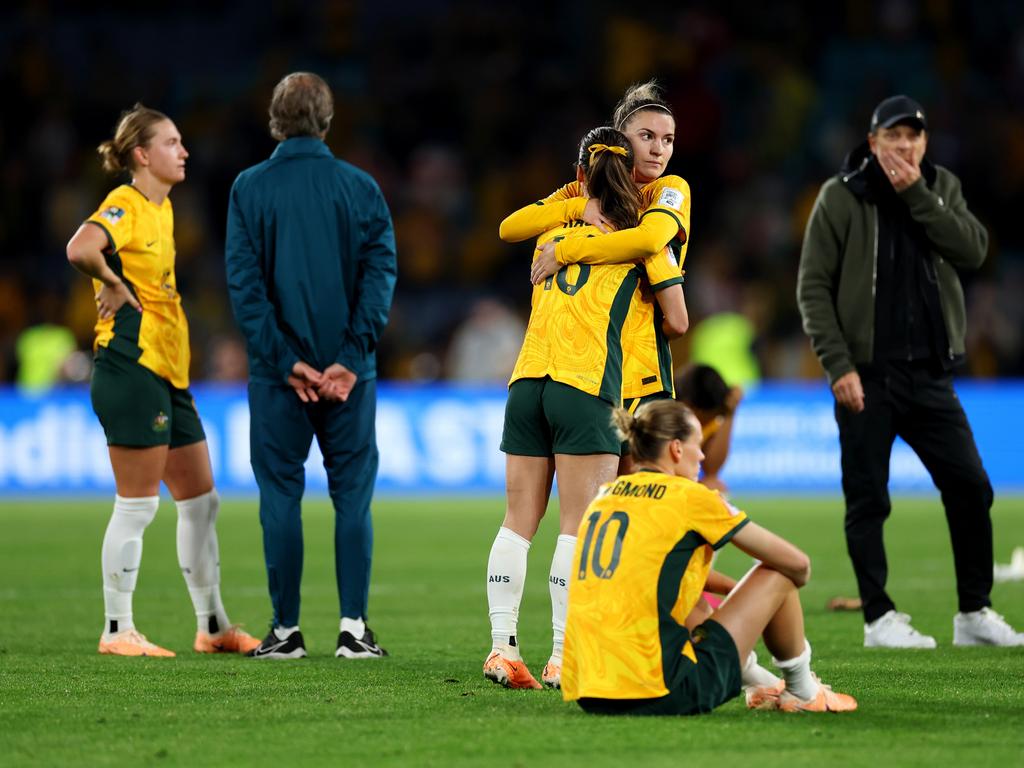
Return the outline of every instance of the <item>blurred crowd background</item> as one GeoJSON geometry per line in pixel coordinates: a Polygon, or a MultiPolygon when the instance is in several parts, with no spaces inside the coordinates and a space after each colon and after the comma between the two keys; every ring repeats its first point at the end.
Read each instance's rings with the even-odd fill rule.
{"type": "Polygon", "coordinates": [[[1024,185],[1024,11],[1017,1],[902,0],[811,2],[582,3],[382,2],[320,0],[306,3],[180,2],[170,7],[31,2],[0,10],[0,74],[6,99],[0,130],[0,380],[30,386],[87,378],[95,310],[90,282],[69,267],[64,250],[68,238],[118,181],[103,176],[94,147],[112,133],[120,112],[138,100],[173,117],[190,151],[187,180],[174,189],[178,283],[192,330],[194,380],[237,381],[245,378],[245,350],[234,326],[225,289],[223,246],[228,190],[237,173],[273,152],[265,115],[273,85],[287,72],[306,68],[323,75],[335,90],[336,116],[328,141],[335,153],[375,175],[395,217],[399,259],[398,293],[378,361],[383,378],[413,380],[503,381],[511,370],[529,312],[531,244],[506,245],[496,235],[502,217],[572,179],[576,143],[587,129],[606,122],[626,85],[657,76],[677,114],[676,150],[669,171],[687,178],[692,190],[692,226],[685,288],[693,328],[675,350],[677,362],[730,354],[739,380],[822,376],[801,329],[794,295],[801,236],[818,188],[865,135],[873,105],[892,93],[905,92],[924,104],[930,124],[929,157],[960,174],[968,204],[992,235],[989,258],[981,272],[964,276],[969,310],[967,375],[1024,376],[1024,230],[1019,225],[1024,185]]]}

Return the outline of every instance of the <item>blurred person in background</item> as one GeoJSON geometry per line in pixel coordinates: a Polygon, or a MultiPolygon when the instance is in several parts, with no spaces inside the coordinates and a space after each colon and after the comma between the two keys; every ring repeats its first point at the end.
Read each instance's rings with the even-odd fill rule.
{"type": "MultiPolygon", "coordinates": [[[[675,303],[665,312],[677,325],[667,322],[661,332],[671,337],[685,331],[685,313],[678,264],[661,241],[643,260],[643,269],[631,263],[600,266],[581,264],[566,268],[533,286],[531,315],[522,349],[510,382],[501,446],[506,455],[506,514],[493,543],[487,564],[487,588],[492,644],[482,672],[488,679],[511,688],[541,688],[523,661],[517,637],[518,612],[525,583],[528,549],[547,507],[554,475],[558,477],[560,530],[549,574],[553,635],[552,652],[540,678],[548,686],[560,687],[567,589],[576,532],[583,512],[601,484],[615,477],[621,446],[611,424],[611,410],[622,402],[624,363],[631,356],[634,339],[625,333],[631,315],[640,311],[639,281],[644,270],[653,292],[675,294],[675,303]]],[[[600,215],[596,220],[621,231],[637,225],[642,199],[633,178],[635,155],[625,134],[605,126],[590,131],[580,142],[577,164],[577,185],[591,194],[600,215]]],[[[537,255],[548,242],[598,244],[611,236],[581,219],[585,200],[573,210],[554,215],[555,224],[538,239],[537,255]]],[[[503,240],[518,240],[517,233],[530,230],[535,216],[551,216],[545,205],[532,204],[508,216],[498,231],[503,240]]]]}
{"type": "Polygon", "coordinates": [[[387,656],[367,624],[373,533],[370,507],[378,466],[376,435],[376,348],[388,319],[396,278],[395,237],[390,213],[376,181],[368,174],[333,156],[324,140],[334,115],[334,98],[329,86],[316,74],[299,72],[285,76],[275,87],[270,106],[270,133],[280,142],[269,159],[240,173],[230,193],[225,259],[231,305],[248,350],[251,463],[260,493],[259,507],[273,617],[270,632],[252,655],[258,658],[293,659],[307,655],[299,624],[303,549],[301,502],[305,485],[304,465],[314,436],[322,453],[335,515],[335,570],[341,617],[335,657],[365,660],[387,656]]]}
{"type": "Polygon", "coordinates": [[[729,386],[717,370],[707,365],[697,364],[684,367],[675,375],[675,397],[688,406],[700,422],[702,430],[702,449],[705,456],[702,462],[700,483],[725,495],[728,489],[719,475],[728,457],[736,409],[744,396],[740,386],[729,386]]]}
{"type": "Polygon", "coordinates": [[[38,295],[31,311],[36,315],[35,322],[24,329],[17,337],[15,347],[18,368],[16,382],[19,389],[28,394],[40,394],[50,389],[65,378],[65,366],[71,355],[77,351],[77,343],[73,332],[60,321],[61,298],[54,289],[50,288],[38,295]]]}
{"type": "Polygon", "coordinates": [[[512,372],[525,332],[525,327],[520,317],[498,300],[491,298],[484,298],[475,302],[471,308],[468,316],[455,332],[447,353],[446,364],[447,379],[463,382],[486,382],[507,381],[512,372]]]}
{"type": "Polygon", "coordinates": [[[141,562],[143,533],[157,513],[161,480],[175,499],[178,512],[177,545],[179,563],[194,605],[198,626],[193,648],[198,652],[249,652],[260,642],[230,623],[220,596],[219,550],[215,524],[219,508],[205,435],[189,389],[190,351],[188,326],[176,285],[174,227],[169,191],[184,178],[187,153],[176,125],[162,113],[138,104],[122,115],[113,138],[99,145],[104,169],[113,174],[129,173],[132,181],[113,190],[67,244],[67,258],[76,269],[93,279],[98,310],[91,392],[92,404],[106,434],[117,493],[101,551],[106,623],[99,644],[99,653],[132,656],[175,656],[173,652],[149,642],[133,625],[132,600],[141,562]]]}
{"type": "Polygon", "coordinates": [[[965,315],[963,292],[957,270],[978,269],[985,260],[989,235],[968,208],[957,176],[927,159],[927,120],[920,104],[900,94],[883,100],[873,111],[867,138],[848,156],[840,173],[823,184],[807,226],[800,261],[797,295],[804,328],[832,386],[840,438],[846,538],[864,612],[864,644],[869,647],[936,648],[935,639],[916,630],[885,590],[888,572],[882,530],[892,508],[888,492],[889,461],[894,439],[901,436],[920,458],[940,492],[952,541],[959,607],[953,621],[954,645],[1024,645],[1024,634],[1016,632],[989,605],[993,579],[993,535],[990,513],[993,491],[953,383],[952,372],[964,357],[965,315]]]}

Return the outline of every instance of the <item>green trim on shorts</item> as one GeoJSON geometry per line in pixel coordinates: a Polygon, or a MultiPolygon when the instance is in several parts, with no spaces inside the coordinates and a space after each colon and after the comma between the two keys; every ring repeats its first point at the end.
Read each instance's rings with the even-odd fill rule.
{"type": "Polygon", "coordinates": [[[108,445],[124,447],[149,447],[165,445],[175,448],[200,442],[206,439],[190,390],[174,388],[169,382],[115,349],[100,347],[96,354],[90,392],[93,409],[103,426],[108,445]]]}
{"type": "Polygon", "coordinates": [[[529,456],[550,457],[556,454],[579,455],[605,454],[620,455],[620,443],[611,421],[612,406],[607,401],[547,377],[518,379],[510,385],[500,449],[507,454],[529,456]]]}

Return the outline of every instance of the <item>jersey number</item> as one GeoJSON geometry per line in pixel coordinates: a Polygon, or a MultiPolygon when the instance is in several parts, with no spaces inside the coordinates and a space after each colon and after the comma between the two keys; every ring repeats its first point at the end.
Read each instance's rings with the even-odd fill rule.
{"type": "Polygon", "coordinates": [[[616,511],[598,528],[597,523],[602,513],[594,512],[588,518],[588,524],[579,564],[578,579],[583,581],[587,575],[588,566],[598,578],[607,579],[612,577],[619,564],[623,543],[629,524],[629,518],[626,512],[616,511]],[[612,521],[617,523],[613,548],[609,562],[605,565],[600,562],[601,553],[605,538],[612,521]],[[593,547],[592,561],[588,563],[591,559],[590,554],[592,543],[593,547]],[[595,529],[597,536],[594,542],[595,529]]]}
{"type": "MultiPolygon", "coordinates": [[[[562,266],[554,276],[550,276],[545,280],[544,290],[552,290],[552,282],[557,283],[558,289],[568,296],[574,296],[585,285],[589,278],[591,270],[591,266],[587,264],[579,264],[579,273],[575,283],[569,283],[567,274],[569,265],[562,266]]],[[[557,236],[551,240],[557,243],[565,237],[557,236]]]]}

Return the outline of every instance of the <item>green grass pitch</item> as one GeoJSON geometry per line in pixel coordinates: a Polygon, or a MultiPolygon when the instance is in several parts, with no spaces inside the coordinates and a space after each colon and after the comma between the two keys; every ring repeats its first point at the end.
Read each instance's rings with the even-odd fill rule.
{"type": "MultiPolygon", "coordinates": [[[[939,650],[895,652],[863,648],[860,615],[826,613],[824,602],[833,594],[854,594],[854,585],[843,542],[840,500],[796,498],[736,499],[754,518],[798,543],[813,556],[814,576],[802,593],[817,671],[836,688],[857,695],[861,710],[850,715],[794,716],[746,711],[739,699],[699,718],[602,718],[586,716],[552,691],[505,691],[482,679],[480,667],[489,646],[484,577],[488,550],[503,510],[501,499],[380,500],[375,506],[376,543],[370,622],[392,657],[382,661],[336,661],[337,609],[332,560],[333,520],[326,500],[312,499],[304,510],[306,553],[302,623],[311,658],[292,663],[192,654],[194,618],[174,553],[174,509],[166,498],[147,536],[135,607],[136,625],[152,639],[179,652],[175,660],[99,657],[95,648],[102,623],[99,552],[110,503],[105,500],[62,500],[0,503],[0,765],[288,765],[587,766],[710,765],[861,766],[920,765],[1018,766],[1024,764],[1024,649],[952,648],[952,616],[956,609],[951,552],[941,508],[936,498],[898,499],[886,530],[893,596],[919,629],[937,637],[939,650]]],[[[224,600],[232,617],[262,637],[269,615],[256,502],[228,499],[220,516],[224,600]]],[[[550,618],[546,579],[556,528],[552,511],[534,542],[519,634],[526,660],[538,675],[550,648],[550,618]]],[[[997,560],[1006,561],[1013,546],[1024,544],[1024,498],[999,498],[994,511],[997,560]]],[[[994,604],[1016,626],[1024,629],[1024,581],[995,585],[994,604]]],[[[729,547],[718,566],[738,576],[749,563],[729,547]]]]}

